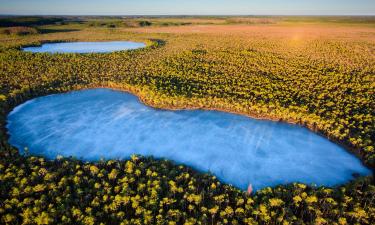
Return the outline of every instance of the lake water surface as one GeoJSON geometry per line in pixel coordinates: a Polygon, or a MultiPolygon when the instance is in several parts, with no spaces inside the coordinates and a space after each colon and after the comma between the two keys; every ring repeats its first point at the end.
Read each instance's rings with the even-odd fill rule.
{"type": "Polygon", "coordinates": [[[47,96],[31,100],[15,108],[7,118],[11,144],[21,149],[28,147],[31,154],[41,155],[52,159],[59,155],[72,156],[86,160],[93,161],[103,158],[108,159],[119,159],[128,158],[133,154],[137,154],[169,159],[181,164],[187,165],[204,172],[209,171],[223,181],[245,190],[250,182],[255,189],[293,182],[331,186],[344,183],[351,179],[354,172],[365,175],[371,172],[361,164],[360,160],[332,142],[300,126],[277,122],[258,120],[238,115],[216,111],[192,110],[171,111],[154,109],[144,105],[134,95],[108,89],[91,89],[47,96]]]}
{"type": "Polygon", "coordinates": [[[46,53],[44,52],[51,53],[105,53],[117,51],[128,50],[136,49],[146,47],[144,43],[125,41],[112,41],[108,42],[74,42],[52,43],[45,43],[40,46],[28,47],[23,48],[24,52],[25,51],[37,53],[46,53]]]}

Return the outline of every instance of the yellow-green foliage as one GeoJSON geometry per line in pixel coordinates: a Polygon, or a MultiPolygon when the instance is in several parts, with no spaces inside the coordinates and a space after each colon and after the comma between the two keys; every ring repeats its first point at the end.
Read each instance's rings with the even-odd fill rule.
{"type": "Polygon", "coordinates": [[[125,161],[114,160],[96,163],[84,163],[76,160],[59,158],[54,161],[47,161],[40,157],[22,156],[7,144],[5,125],[6,114],[15,106],[33,97],[78,89],[102,86],[116,88],[134,92],[145,102],[156,107],[175,108],[211,108],[246,114],[252,116],[300,123],[341,143],[358,154],[369,166],[374,167],[375,111],[375,57],[373,52],[374,38],[371,33],[356,37],[343,35],[315,37],[285,36],[273,36],[266,33],[240,34],[168,34],[134,33],[129,30],[106,28],[86,28],[80,31],[60,32],[27,36],[12,36],[0,34],[0,123],[1,127],[0,176],[0,211],[1,223],[43,224],[48,223],[83,224],[153,224],[196,224],[244,224],[371,224],[375,219],[374,197],[375,193],[371,178],[359,178],[353,183],[337,188],[314,188],[301,184],[267,188],[250,197],[235,188],[222,184],[210,175],[197,173],[183,166],[176,166],[167,161],[138,157],[125,161]],[[139,50],[106,54],[35,54],[18,51],[19,46],[37,44],[43,41],[62,41],[66,40],[133,40],[149,42],[149,47],[139,50]]]}
{"type": "Polygon", "coordinates": [[[164,224],[173,223],[182,224],[189,221],[193,224],[210,224],[214,223],[241,224],[253,223],[264,224],[314,224],[318,223],[335,224],[370,224],[375,218],[374,201],[375,187],[371,183],[371,178],[359,179],[355,182],[339,188],[314,188],[299,184],[264,189],[251,196],[233,187],[221,184],[216,178],[210,175],[197,173],[184,166],[176,166],[166,160],[138,157],[123,161],[112,160],[95,163],[85,163],[78,160],[61,158],[53,161],[48,161],[38,157],[21,157],[16,150],[4,149],[0,153],[0,215],[1,223],[12,224],[101,224],[164,224]]]}

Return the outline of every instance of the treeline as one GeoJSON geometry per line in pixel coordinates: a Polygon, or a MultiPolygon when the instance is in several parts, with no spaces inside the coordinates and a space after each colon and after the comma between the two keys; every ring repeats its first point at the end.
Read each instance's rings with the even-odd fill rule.
{"type": "Polygon", "coordinates": [[[48,17],[7,17],[3,18],[0,18],[0,27],[4,27],[23,26],[37,26],[54,24],[63,22],[65,19],[61,17],[62,18],[48,17]]]}
{"type": "Polygon", "coordinates": [[[137,94],[147,103],[156,107],[173,108],[214,108],[277,120],[292,121],[309,127],[343,144],[349,149],[357,153],[366,164],[374,169],[375,111],[375,57],[372,53],[373,43],[367,40],[322,38],[302,40],[258,35],[251,38],[247,36],[191,34],[132,34],[112,29],[91,29],[78,32],[23,36],[0,36],[0,85],[0,108],[1,148],[0,155],[0,223],[15,224],[79,223],[86,224],[153,224],[183,223],[190,224],[370,224],[375,220],[375,188],[371,177],[358,179],[354,182],[338,188],[316,188],[298,184],[264,189],[251,197],[230,186],[221,184],[211,175],[196,173],[188,168],[174,165],[168,161],[137,157],[127,161],[113,160],[94,163],[86,163],[73,159],[57,159],[49,162],[41,157],[22,156],[8,145],[5,126],[7,113],[15,106],[35,97],[78,89],[103,86],[131,91],[137,94]],[[37,44],[42,41],[65,40],[108,40],[148,41],[149,48],[106,54],[33,54],[18,50],[21,45],[37,44]]]}

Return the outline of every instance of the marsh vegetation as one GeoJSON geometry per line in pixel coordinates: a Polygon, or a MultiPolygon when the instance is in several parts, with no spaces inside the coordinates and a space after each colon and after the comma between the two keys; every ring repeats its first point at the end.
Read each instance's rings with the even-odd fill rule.
{"type": "MultiPolygon", "coordinates": [[[[112,160],[93,163],[87,163],[69,158],[61,158],[50,161],[41,157],[22,155],[9,145],[5,127],[6,116],[16,106],[35,97],[93,87],[108,87],[129,91],[139,96],[145,103],[158,108],[179,109],[187,108],[217,109],[265,119],[279,120],[300,124],[344,146],[349,151],[354,153],[373,170],[375,162],[374,142],[375,138],[375,56],[374,52],[375,32],[372,22],[356,22],[345,17],[345,21],[321,23],[316,18],[314,23],[279,22],[267,24],[203,25],[127,27],[88,26],[87,22],[75,20],[67,23],[44,25],[32,25],[38,29],[49,29],[57,31],[32,35],[16,35],[0,34],[0,103],[1,107],[0,206],[1,223],[15,224],[76,223],[89,224],[100,223],[147,224],[151,223],[252,224],[370,224],[375,220],[373,176],[360,177],[351,183],[333,188],[307,186],[303,184],[293,184],[263,189],[251,196],[233,187],[221,183],[211,175],[198,173],[189,168],[166,161],[134,156],[132,160],[112,160]],[[104,41],[125,40],[149,43],[148,48],[105,54],[52,54],[23,52],[18,49],[24,46],[60,41],[104,41]]],[[[145,20],[150,18],[135,18],[145,20]]]]}

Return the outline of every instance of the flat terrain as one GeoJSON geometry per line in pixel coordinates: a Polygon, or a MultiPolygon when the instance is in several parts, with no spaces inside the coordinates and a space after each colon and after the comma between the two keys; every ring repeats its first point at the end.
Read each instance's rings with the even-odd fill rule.
{"type": "Polygon", "coordinates": [[[161,27],[152,27],[130,28],[125,29],[132,32],[151,33],[168,33],[179,34],[179,33],[186,34],[193,33],[204,34],[237,35],[258,36],[262,36],[266,35],[270,37],[288,37],[292,39],[300,38],[304,38],[308,39],[322,37],[330,37],[335,38],[339,37],[346,38],[367,38],[370,40],[374,38],[375,27],[367,26],[349,26],[341,25],[337,26],[331,25],[307,24],[285,25],[252,25],[237,24],[233,25],[197,25],[183,26],[161,27]]]}
{"type": "Polygon", "coordinates": [[[334,188],[317,187],[296,184],[264,189],[251,196],[219,181],[211,175],[197,173],[189,168],[161,160],[139,157],[124,161],[118,160],[92,163],[66,158],[48,161],[40,157],[23,156],[8,144],[5,123],[6,114],[14,107],[32,98],[49,94],[96,87],[107,87],[128,91],[138,95],[144,103],[159,108],[175,109],[192,108],[215,109],[260,118],[300,124],[343,146],[361,159],[364,164],[373,169],[375,164],[374,142],[375,138],[375,34],[374,17],[291,17],[229,18],[225,17],[195,18],[133,18],[70,17],[47,20],[43,18],[0,20],[0,102],[1,106],[0,197],[0,216],[3,223],[20,223],[28,219],[61,223],[95,223],[165,224],[169,222],[197,224],[256,224],[371,224],[375,219],[373,177],[360,177],[345,186],[334,188]],[[19,51],[19,47],[59,41],[102,41],[125,40],[146,42],[148,48],[127,52],[116,52],[108,54],[35,54],[19,51]]]}

